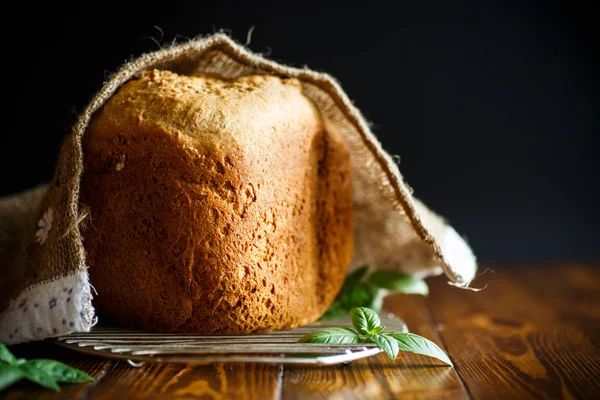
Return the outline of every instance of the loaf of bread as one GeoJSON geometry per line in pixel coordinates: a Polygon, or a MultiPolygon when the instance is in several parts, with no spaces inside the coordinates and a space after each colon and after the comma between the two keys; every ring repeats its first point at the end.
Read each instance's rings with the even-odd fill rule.
{"type": "Polygon", "coordinates": [[[266,75],[249,76],[229,81],[207,76],[183,76],[167,71],[152,70],[125,84],[95,115],[83,139],[84,168],[80,201],[90,208],[91,220],[83,234],[91,282],[99,293],[93,302],[99,311],[122,325],[158,331],[209,334],[237,334],[293,327],[313,322],[327,309],[343,283],[353,248],[353,194],[349,151],[340,135],[328,128],[313,104],[302,95],[299,81],[266,75]]]}

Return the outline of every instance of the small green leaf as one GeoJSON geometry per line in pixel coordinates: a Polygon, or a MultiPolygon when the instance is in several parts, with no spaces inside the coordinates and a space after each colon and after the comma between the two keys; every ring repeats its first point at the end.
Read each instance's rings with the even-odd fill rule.
{"type": "Polygon", "coordinates": [[[29,364],[45,372],[54,378],[57,382],[74,383],[83,383],[91,381],[94,381],[94,378],[84,372],[57,361],[45,359],[36,359],[28,361],[29,364]]]}
{"type": "Polygon", "coordinates": [[[341,304],[348,310],[349,310],[355,307],[362,307],[377,308],[378,305],[381,309],[382,297],[380,294],[380,289],[372,284],[363,282],[355,285],[350,289],[341,294],[340,299],[341,304]]]}
{"type": "Polygon", "coordinates": [[[52,389],[58,392],[60,389],[55,379],[50,375],[44,371],[36,367],[28,362],[26,362],[20,366],[21,371],[24,373],[24,377],[31,381],[47,388],[52,389]]]}
{"type": "Polygon", "coordinates": [[[7,363],[1,361],[0,366],[0,392],[9,386],[18,381],[24,377],[24,373],[17,367],[7,363]]]}
{"type": "Polygon", "coordinates": [[[436,358],[446,363],[451,366],[453,366],[452,362],[442,349],[439,348],[436,344],[429,340],[416,334],[408,333],[392,333],[390,334],[384,334],[385,336],[392,337],[398,341],[398,346],[401,351],[424,355],[436,358]]]}
{"type": "Polygon", "coordinates": [[[370,341],[376,344],[381,349],[385,351],[391,361],[395,361],[398,354],[399,350],[398,342],[392,337],[376,334],[368,335],[367,338],[370,341]]]}
{"type": "Polygon", "coordinates": [[[327,328],[317,330],[304,335],[299,341],[299,343],[313,343],[336,344],[352,344],[361,342],[359,336],[353,331],[347,328],[335,327],[327,328]]]}
{"type": "Polygon", "coordinates": [[[333,320],[340,319],[347,315],[353,307],[369,307],[377,312],[381,311],[383,301],[383,297],[380,288],[368,282],[361,282],[367,273],[369,268],[365,266],[354,271],[347,276],[339,293],[334,301],[329,308],[320,319],[323,320],[333,320]]]}
{"type": "Polygon", "coordinates": [[[365,335],[373,333],[374,329],[378,328],[380,325],[380,319],[377,313],[369,308],[365,307],[356,307],[351,310],[351,316],[353,324],[357,331],[365,335]]]}
{"type": "Polygon", "coordinates": [[[390,270],[376,270],[369,278],[367,281],[381,288],[408,294],[418,294],[426,296],[429,294],[428,284],[424,280],[407,275],[406,274],[390,270]]]}
{"type": "Polygon", "coordinates": [[[372,300],[370,304],[366,306],[366,307],[370,308],[379,314],[382,310],[383,300],[382,290],[378,290],[376,295],[375,296],[372,300]]]}
{"type": "Polygon", "coordinates": [[[360,282],[365,275],[368,270],[368,266],[365,265],[365,266],[358,268],[348,275],[346,277],[343,284],[343,289],[354,286],[356,284],[360,282]]]}
{"type": "Polygon", "coordinates": [[[14,366],[17,365],[17,360],[13,354],[10,351],[4,344],[0,343],[0,361],[5,362],[9,364],[14,366]]]}
{"type": "Polygon", "coordinates": [[[340,301],[335,300],[326,311],[320,318],[319,320],[335,320],[340,319],[346,316],[350,311],[343,307],[340,301]]]}
{"type": "Polygon", "coordinates": [[[371,331],[371,334],[377,334],[381,332],[381,331],[385,329],[385,325],[381,325],[375,328],[371,331]]]}

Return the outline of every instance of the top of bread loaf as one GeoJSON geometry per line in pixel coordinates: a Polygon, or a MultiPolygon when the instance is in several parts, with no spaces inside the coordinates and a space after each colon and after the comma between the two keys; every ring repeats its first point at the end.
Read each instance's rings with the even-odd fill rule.
{"type": "MultiPolygon", "coordinates": [[[[184,140],[188,138],[193,142],[202,141],[203,137],[211,141],[217,140],[222,143],[233,141],[247,144],[256,139],[256,133],[298,122],[308,118],[314,118],[316,110],[312,104],[301,95],[301,87],[297,79],[282,79],[268,75],[256,75],[243,77],[230,81],[218,79],[207,75],[183,76],[167,71],[153,70],[144,73],[140,78],[125,84],[104,107],[101,123],[117,126],[139,127],[146,132],[153,127],[157,130],[175,135],[184,140]],[[150,95],[155,100],[150,102],[145,94],[150,95]],[[109,116],[118,116],[119,122],[109,116]],[[131,119],[123,122],[123,117],[131,119]],[[190,103],[190,98],[197,99],[190,103]]],[[[135,136],[139,133],[132,129],[121,131],[105,125],[104,129],[93,129],[100,134],[97,139],[107,139],[101,135],[112,135],[117,131],[125,138],[135,136]]],[[[98,120],[91,123],[98,124],[98,120]]]]}

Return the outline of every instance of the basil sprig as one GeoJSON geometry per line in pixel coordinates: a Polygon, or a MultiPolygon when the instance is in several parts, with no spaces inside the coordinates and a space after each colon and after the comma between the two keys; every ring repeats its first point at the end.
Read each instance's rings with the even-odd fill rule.
{"type": "Polygon", "coordinates": [[[377,270],[367,276],[368,266],[363,266],[347,276],[340,292],[329,308],[321,318],[321,320],[332,320],[339,319],[347,315],[353,307],[367,307],[372,309],[379,313],[381,312],[384,291],[405,293],[408,294],[418,294],[426,296],[429,292],[427,284],[424,280],[407,275],[403,273],[390,270],[377,270]]]}
{"type": "Polygon", "coordinates": [[[395,361],[399,351],[410,352],[436,358],[451,366],[454,366],[448,356],[433,342],[416,334],[400,332],[390,333],[384,333],[385,326],[380,325],[380,316],[373,310],[366,307],[355,307],[350,312],[353,324],[358,333],[346,328],[340,328],[336,327],[320,329],[305,335],[298,341],[302,343],[341,344],[368,343],[374,343],[387,354],[391,361],[395,361]]]}
{"type": "Polygon", "coordinates": [[[0,343],[0,391],[24,378],[29,380],[42,386],[57,391],[61,391],[57,383],[84,383],[95,379],[84,372],[57,361],[46,359],[37,359],[28,361],[23,359],[17,359],[8,349],[4,344],[0,343]]]}

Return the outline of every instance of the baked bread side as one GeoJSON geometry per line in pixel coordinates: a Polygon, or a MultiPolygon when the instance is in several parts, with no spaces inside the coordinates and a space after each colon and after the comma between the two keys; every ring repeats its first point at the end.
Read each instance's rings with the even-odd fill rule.
{"type": "Polygon", "coordinates": [[[95,116],[84,138],[84,173],[82,179],[81,201],[90,207],[92,220],[84,234],[91,282],[98,291],[95,307],[122,324],[150,330],[204,333],[244,333],[293,327],[313,322],[324,312],[341,287],[352,253],[352,180],[349,152],[342,138],[334,130],[326,130],[317,109],[302,95],[298,81],[270,76],[250,76],[227,82],[206,76],[189,77],[155,69],[124,85],[95,116]]]}

